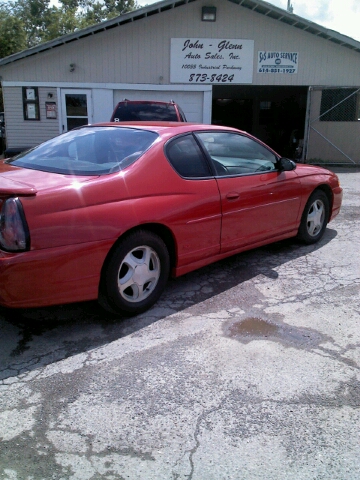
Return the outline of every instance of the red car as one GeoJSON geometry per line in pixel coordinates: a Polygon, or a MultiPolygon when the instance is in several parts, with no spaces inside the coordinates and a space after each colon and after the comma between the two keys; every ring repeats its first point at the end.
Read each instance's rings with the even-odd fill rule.
{"type": "Polygon", "coordinates": [[[87,126],[66,133],[14,158],[0,161],[0,304],[9,307],[34,307],[96,299],[108,310],[133,314],[145,311],[159,299],[170,274],[176,277],[239,252],[290,237],[297,237],[308,244],[316,242],[323,236],[327,223],[339,213],[342,197],[342,190],[336,175],[320,167],[297,165],[291,160],[281,157],[254,137],[234,129],[208,125],[139,122],[126,124],[112,123],[87,126]]]}
{"type": "Polygon", "coordinates": [[[123,100],[116,105],[110,120],[111,122],[136,121],[168,121],[185,122],[187,121],[185,115],[180,106],[173,101],[168,102],[135,100],[123,100]]]}

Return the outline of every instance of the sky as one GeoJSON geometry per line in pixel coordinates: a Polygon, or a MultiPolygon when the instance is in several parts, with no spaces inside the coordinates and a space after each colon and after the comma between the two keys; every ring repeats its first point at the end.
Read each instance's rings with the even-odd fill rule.
{"type": "MultiPolygon", "coordinates": [[[[290,0],[293,8],[293,13],[315,23],[353,38],[360,42],[360,0],[290,0]]],[[[268,2],[280,8],[287,9],[288,0],[268,0],[268,2]]],[[[149,5],[155,3],[159,0],[137,0],[137,3],[141,6],[149,5]]]]}

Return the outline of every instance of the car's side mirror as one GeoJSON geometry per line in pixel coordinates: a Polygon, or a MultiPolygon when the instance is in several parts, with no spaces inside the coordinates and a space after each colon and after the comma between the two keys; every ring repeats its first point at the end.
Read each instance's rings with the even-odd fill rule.
{"type": "Polygon", "coordinates": [[[296,168],[296,164],[293,160],[283,157],[281,157],[278,161],[278,167],[280,171],[291,171],[295,169],[296,168]]]}

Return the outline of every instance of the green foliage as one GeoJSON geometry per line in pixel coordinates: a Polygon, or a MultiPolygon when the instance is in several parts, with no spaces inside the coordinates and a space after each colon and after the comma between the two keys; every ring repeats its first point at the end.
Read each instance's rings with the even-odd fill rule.
{"type": "MultiPolygon", "coordinates": [[[[79,20],[81,28],[101,22],[129,12],[134,10],[139,7],[134,0],[98,0],[94,1],[90,0],[79,0],[78,5],[78,10],[79,20]]],[[[59,0],[62,2],[73,2],[77,0],[59,0]]]]}
{"type": "Polygon", "coordinates": [[[74,32],[75,30],[80,28],[79,20],[77,17],[76,8],[64,8],[60,9],[53,6],[47,13],[47,29],[44,33],[42,41],[48,41],[63,35],[74,32]]]}
{"type": "Polygon", "coordinates": [[[21,20],[24,26],[27,42],[27,46],[30,47],[36,45],[42,41],[46,35],[48,24],[48,13],[50,0],[18,0],[10,4],[14,15],[21,20]]]}
{"type": "Polygon", "coordinates": [[[89,26],[129,12],[139,8],[135,0],[60,0],[59,6],[50,5],[50,0],[11,0],[5,3],[0,1],[0,58],[7,56],[22,50],[89,26]]]}
{"type": "Polygon", "coordinates": [[[27,48],[26,37],[22,20],[12,15],[10,11],[7,9],[6,5],[0,4],[0,58],[2,58],[16,52],[27,48]]]}

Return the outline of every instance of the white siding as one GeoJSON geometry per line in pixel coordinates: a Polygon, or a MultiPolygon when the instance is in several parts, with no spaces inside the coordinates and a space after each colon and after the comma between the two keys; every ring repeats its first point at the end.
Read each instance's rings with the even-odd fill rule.
{"type": "Polygon", "coordinates": [[[42,142],[59,134],[59,119],[46,119],[45,101],[49,101],[58,103],[57,98],[57,92],[55,88],[39,88],[40,121],[34,121],[24,120],[23,110],[22,91],[22,87],[3,87],[4,99],[4,104],[6,123],[6,134],[7,148],[20,147],[30,147],[35,146],[42,142]],[[52,94],[52,98],[48,98],[48,94],[52,94]]]}
{"type": "Polygon", "coordinates": [[[333,85],[350,86],[359,84],[360,54],[319,37],[224,0],[212,0],[212,4],[217,7],[217,22],[200,22],[201,8],[205,1],[194,2],[75,41],[2,67],[1,74],[5,80],[22,81],[49,81],[86,83],[163,84],[170,84],[170,38],[194,37],[199,38],[234,38],[254,40],[254,66],[253,85],[333,85]],[[258,50],[275,51],[291,51],[299,53],[299,62],[298,73],[294,75],[256,74],[258,50]],[[75,64],[75,70],[70,72],[69,64],[75,64]]]}

